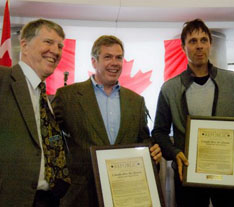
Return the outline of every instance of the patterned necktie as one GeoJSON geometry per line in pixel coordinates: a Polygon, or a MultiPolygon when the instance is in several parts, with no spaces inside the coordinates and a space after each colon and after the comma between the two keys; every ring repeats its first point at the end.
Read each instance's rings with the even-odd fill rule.
{"type": "Polygon", "coordinates": [[[71,183],[68,172],[68,167],[67,169],[64,147],[64,142],[62,137],[61,132],[57,123],[55,120],[54,116],[51,112],[48,105],[46,91],[46,87],[44,82],[41,82],[38,87],[41,89],[40,98],[40,116],[41,128],[42,144],[44,153],[45,161],[45,179],[49,184],[50,188],[53,188],[56,182],[56,180],[61,179],[67,183],[71,183]]]}

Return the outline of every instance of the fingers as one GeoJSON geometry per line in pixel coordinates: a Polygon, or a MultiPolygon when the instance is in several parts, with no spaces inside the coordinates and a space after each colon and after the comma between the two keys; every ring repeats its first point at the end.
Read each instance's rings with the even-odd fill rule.
{"type": "Polygon", "coordinates": [[[151,156],[155,161],[157,165],[160,161],[162,157],[161,149],[160,148],[158,144],[155,144],[150,148],[151,156]]]}
{"type": "Polygon", "coordinates": [[[177,159],[178,171],[181,182],[183,178],[182,173],[182,169],[183,165],[181,159],[179,158],[177,159]]]}
{"type": "Polygon", "coordinates": [[[188,164],[189,164],[187,159],[183,153],[184,152],[180,152],[176,155],[176,159],[178,167],[178,171],[181,182],[183,178],[182,172],[183,166],[183,165],[188,166],[188,164]]]}

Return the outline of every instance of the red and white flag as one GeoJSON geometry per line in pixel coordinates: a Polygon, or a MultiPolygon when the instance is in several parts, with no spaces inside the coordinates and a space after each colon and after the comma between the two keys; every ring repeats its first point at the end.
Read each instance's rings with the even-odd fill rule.
{"type": "Polygon", "coordinates": [[[6,3],[4,13],[3,25],[2,30],[2,34],[0,50],[0,65],[3,66],[11,67],[12,66],[11,49],[11,35],[10,18],[10,14],[9,9],[8,0],[6,0],[6,3]]]}

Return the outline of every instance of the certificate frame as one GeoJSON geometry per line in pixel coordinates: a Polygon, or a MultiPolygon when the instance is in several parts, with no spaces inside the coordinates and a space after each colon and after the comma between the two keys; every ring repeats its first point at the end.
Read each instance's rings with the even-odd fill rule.
{"type": "Polygon", "coordinates": [[[187,119],[186,133],[185,146],[185,155],[189,162],[189,167],[183,166],[183,186],[192,186],[212,188],[222,188],[233,189],[234,187],[233,178],[234,180],[234,166],[233,162],[234,148],[233,140],[234,128],[234,117],[219,117],[197,116],[188,116],[187,119]],[[228,152],[230,152],[227,157],[229,173],[221,172],[223,169],[222,167],[220,172],[217,171],[220,161],[218,156],[216,161],[215,158],[215,154],[216,152],[223,156],[222,151],[218,150],[219,147],[223,147],[223,145],[225,150],[227,145],[228,152]],[[225,146],[225,142],[221,142],[221,145],[219,140],[226,139],[225,132],[231,133],[231,137],[229,134],[230,140],[225,146]],[[207,136],[208,138],[204,137],[207,136]],[[230,165],[228,164],[233,163],[230,165]]]}
{"type": "Polygon", "coordinates": [[[165,203],[159,178],[157,167],[154,161],[152,160],[149,149],[149,144],[129,144],[127,145],[122,145],[100,146],[91,146],[90,149],[91,156],[94,175],[99,206],[106,206],[110,207],[114,206],[113,199],[111,191],[111,185],[109,181],[108,175],[108,171],[106,161],[114,159],[126,159],[131,158],[142,157],[144,164],[146,177],[152,203],[152,207],[160,206],[165,207],[165,203]]]}

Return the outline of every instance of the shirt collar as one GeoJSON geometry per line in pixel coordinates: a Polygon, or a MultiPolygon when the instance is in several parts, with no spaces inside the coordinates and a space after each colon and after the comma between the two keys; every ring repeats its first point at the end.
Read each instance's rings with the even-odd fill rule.
{"type": "MultiPolygon", "coordinates": [[[[186,88],[189,88],[191,84],[192,84],[194,80],[194,76],[191,74],[193,73],[190,67],[189,66],[188,64],[187,66],[187,70],[185,70],[185,71],[181,73],[181,80],[183,84],[186,88]]],[[[208,70],[209,76],[210,76],[212,80],[214,80],[217,74],[217,68],[213,66],[211,62],[209,60],[208,63],[208,70]]]]}
{"type": "Polygon", "coordinates": [[[23,72],[27,79],[30,83],[34,90],[37,88],[41,81],[41,80],[33,69],[28,65],[24,62],[23,61],[19,61],[19,64],[23,72]]]}
{"type": "MultiPolygon", "coordinates": [[[[99,88],[104,90],[104,86],[101,84],[99,84],[95,81],[94,76],[93,74],[91,77],[91,80],[94,87],[99,88]]],[[[112,89],[115,90],[119,89],[120,87],[119,81],[117,81],[116,85],[114,85],[112,89]]]]}

